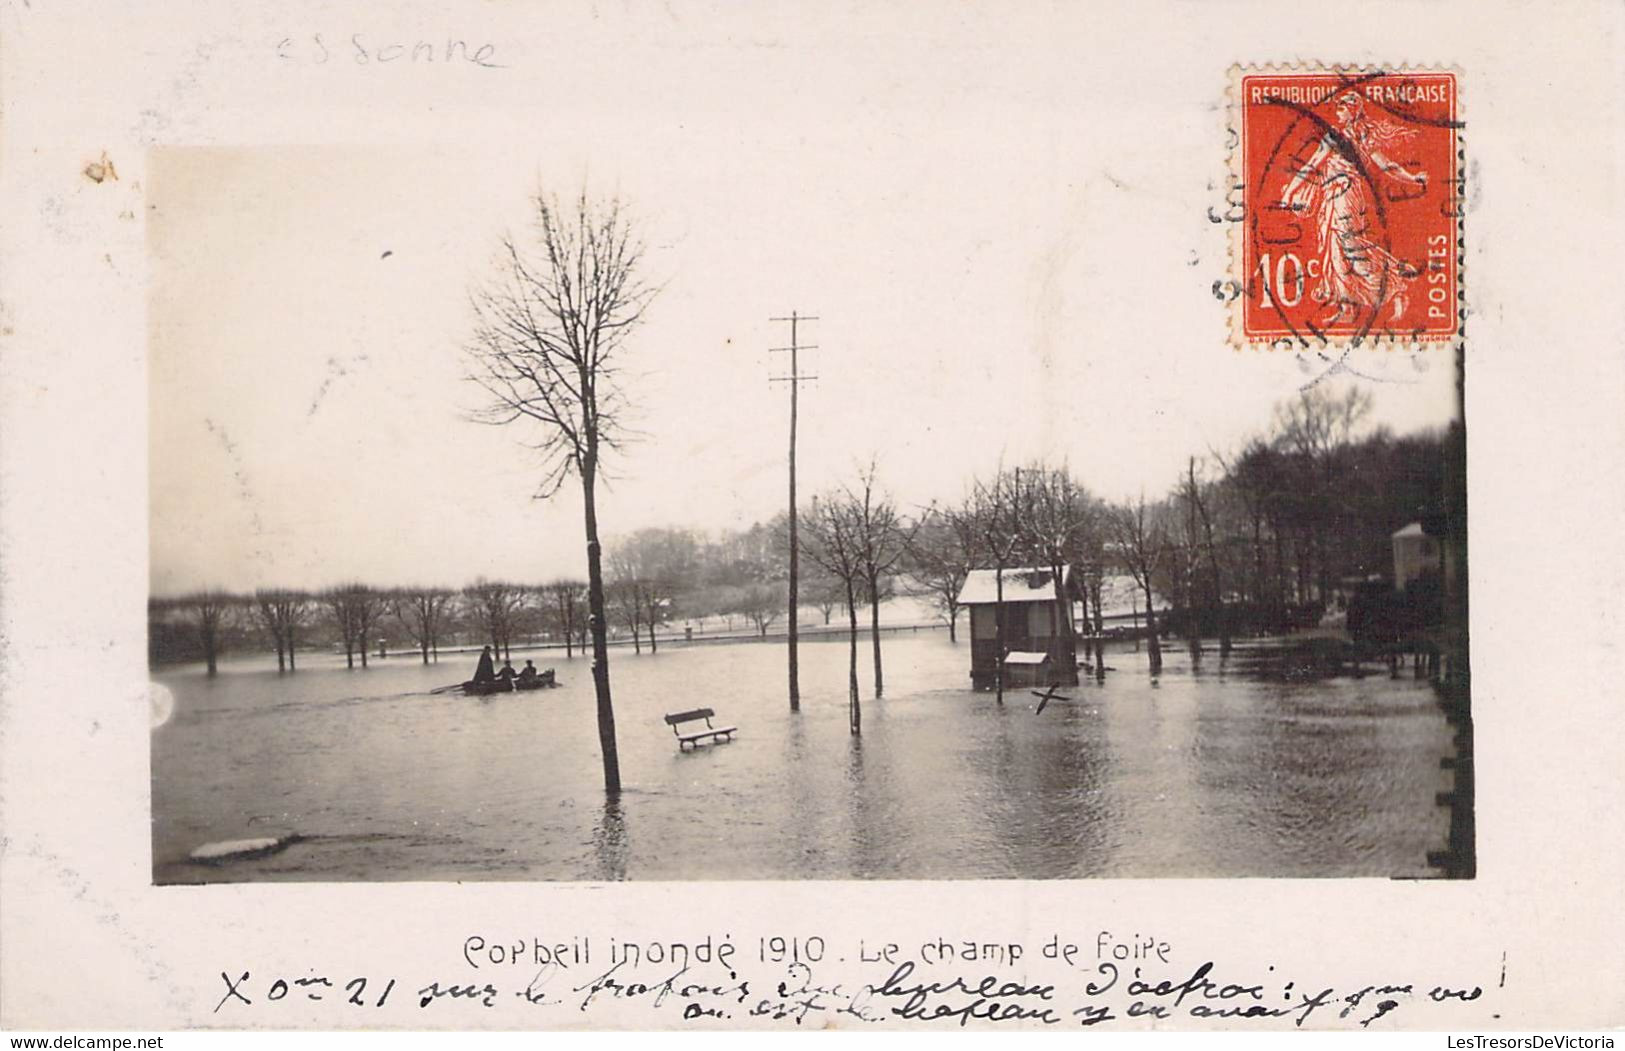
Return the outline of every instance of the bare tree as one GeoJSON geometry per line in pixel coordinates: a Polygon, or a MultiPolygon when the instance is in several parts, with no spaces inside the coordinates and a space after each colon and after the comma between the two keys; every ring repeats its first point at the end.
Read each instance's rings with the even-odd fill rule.
{"type": "Polygon", "coordinates": [[[286,671],[286,652],[283,633],[272,591],[265,589],[257,589],[252,599],[252,610],[257,622],[271,641],[277,657],[279,673],[286,671]]]}
{"type": "Polygon", "coordinates": [[[1281,587],[1279,555],[1272,573],[1266,569],[1266,525],[1279,551],[1280,534],[1274,522],[1279,493],[1284,484],[1277,451],[1262,439],[1254,438],[1247,442],[1238,453],[1228,458],[1215,451],[1213,456],[1224,472],[1225,486],[1239,507],[1250,553],[1251,584],[1245,592],[1256,606],[1278,607],[1284,603],[1281,587]]]}
{"type": "Polygon", "coordinates": [[[387,598],[383,593],[365,585],[354,585],[355,595],[353,607],[357,626],[357,634],[360,641],[360,653],[363,669],[368,668],[368,652],[375,625],[387,609],[387,598]]]}
{"type": "Polygon", "coordinates": [[[321,594],[321,602],[327,608],[341,637],[345,650],[347,667],[355,668],[355,654],[359,653],[363,669],[368,668],[368,640],[374,624],[382,613],[386,602],[385,595],[359,582],[333,588],[321,594]]]}
{"type": "Polygon", "coordinates": [[[1181,478],[1174,492],[1164,506],[1168,540],[1166,563],[1167,570],[1168,592],[1173,598],[1176,611],[1183,611],[1183,617],[1175,617],[1175,622],[1182,625],[1193,666],[1199,663],[1203,652],[1199,632],[1199,612],[1201,603],[1198,594],[1198,573],[1202,563],[1200,530],[1197,519],[1196,501],[1190,498],[1185,479],[1181,478]]]}
{"type": "Polygon", "coordinates": [[[729,634],[733,634],[733,622],[737,620],[746,605],[747,593],[752,585],[744,585],[731,588],[723,588],[717,596],[717,613],[723,623],[723,628],[729,634]]]}
{"type": "Polygon", "coordinates": [[[390,609],[418,646],[424,664],[429,664],[432,658],[438,661],[438,640],[445,623],[454,594],[448,589],[420,587],[400,589],[390,596],[390,609]]]}
{"type": "Polygon", "coordinates": [[[656,629],[671,617],[680,595],[691,586],[695,577],[699,545],[694,535],[687,530],[663,528],[645,528],[613,545],[611,559],[616,575],[635,584],[633,591],[641,606],[640,620],[648,628],[651,653],[658,651],[656,629]]]}
{"type": "Polygon", "coordinates": [[[842,585],[839,579],[817,567],[818,571],[812,575],[802,574],[803,582],[799,596],[805,597],[822,615],[824,625],[829,626],[834,611],[842,602],[842,585]]]}
{"type": "Polygon", "coordinates": [[[1228,657],[1232,647],[1230,623],[1224,600],[1224,582],[1214,525],[1217,490],[1214,485],[1198,478],[1196,457],[1190,457],[1181,495],[1187,504],[1199,530],[1197,537],[1208,571],[1208,605],[1215,615],[1219,634],[1221,659],[1228,657]]]}
{"type": "Polygon", "coordinates": [[[1360,387],[1351,387],[1339,398],[1318,385],[1275,407],[1276,443],[1303,472],[1297,485],[1302,502],[1302,527],[1307,536],[1307,559],[1300,559],[1300,601],[1305,590],[1301,578],[1312,575],[1317,583],[1318,598],[1323,603],[1329,595],[1330,560],[1326,536],[1335,529],[1345,503],[1346,476],[1341,467],[1339,453],[1349,445],[1354,431],[1370,412],[1374,401],[1369,392],[1360,387]],[[1311,560],[1315,570],[1307,569],[1311,560]]]}
{"type": "Polygon", "coordinates": [[[356,640],[355,621],[351,611],[351,597],[344,588],[333,588],[322,592],[319,597],[320,604],[325,608],[341,638],[348,667],[353,669],[356,640]]]}
{"type": "Polygon", "coordinates": [[[858,643],[857,600],[862,587],[864,569],[858,537],[860,513],[850,492],[839,491],[814,502],[799,536],[802,551],[817,565],[840,581],[849,622],[849,730],[854,735],[861,735],[861,714],[857,670],[857,649],[858,643]]]}
{"type": "Polygon", "coordinates": [[[298,635],[309,623],[314,613],[314,600],[307,591],[283,591],[285,609],[283,616],[285,642],[289,672],[297,671],[296,656],[298,641],[298,635]]]}
{"type": "Polygon", "coordinates": [[[976,567],[978,549],[976,520],[969,507],[940,509],[932,508],[927,511],[909,545],[907,573],[928,592],[942,611],[949,627],[951,641],[957,641],[956,627],[959,598],[970,571],[976,567]]]}
{"type": "Polygon", "coordinates": [[[639,279],[645,249],[619,199],[592,201],[584,190],[570,206],[540,191],[533,199],[534,240],[522,247],[513,237],[504,238],[494,276],[471,294],[476,320],[469,351],[472,377],[491,398],[482,419],[492,424],[527,423],[544,465],[539,495],[552,496],[572,474],[580,480],[588,569],[588,600],[599,735],[607,795],[619,796],[621,788],[610,680],[596,490],[604,453],[619,449],[625,437],[625,398],[618,382],[627,339],[638,326],[655,291],[639,279]]]}
{"type": "Polygon", "coordinates": [[[1135,503],[1114,507],[1109,519],[1117,555],[1145,596],[1149,662],[1151,675],[1161,674],[1162,661],[1154,609],[1153,580],[1160,571],[1169,545],[1165,526],[1157,509],[1148,507],[1143,496],[1135,503]]]}
{"type": "Polygon", "coordinates": [[[981,549],[995,570],[995,653],[996,657],[995,686],[997,703],[1003,704],[1006,614],[1003,598],[1004,571],[1010,567],[1023,539],[1018,520],[1021,473],[1018,467],[1014,472],[997,471],[990,485],[978,481],[974,484],[971,503],[971,513],[974,519],[981,549]]]}
{"type": "Polygon", "coordinates": [[[171,600],[159,600],[155,605],[180,611],[196,631],[199,644],[205,660],[208,676],[217,675],[218,656],[224,650],[225,634],[232,625],[236,610],[241,606],[241,600],[227,592],[217,589],[206,589],[171,600]]]}
{"type": "Polygon", "coordinates": [[[525,589],[514,584],[498,581],[494,582],[482,579],[462,590],[485,638],[490,642],[494,654],[502,659],[511,659],[511,642],[526,598],[525,589]]]}
{"type": "Polygon", "coordinates": [[[734,585],[714,585],[705,589],[695,597],[696,613],[705,618],[717,617],[722,618],[726,631],[732,632],[735,620],[739,614],[746,586],[734,585]]]}
{"type": "Polygon", "coordinates": [[[900,515],[891,499],[878,487],[876,465],[873,460],[859,475],[859,492],[847,491],[848,505],[853,514],[854,538],[863,579],[863,592],[870,606],[875,692],[877,698],[882,697],[884,688],[879,621],[879,606],[884,597],[883,578],[901,561],[918,529],[918,523],[909,523],[900,515]]]}
{"type": "Polygon", "coordinates": [[[581,596],[585,590],[585,585],[578,581],[570,580],[560,580],[544,585],[543,590],[556,623],[565,640],[567,660],[573,657],[574,635],[578,625],[581,596]]]}
{"type": "Polygon", "coordinates": [[[644,607],[643,586],[633,570],[626,566],[612,564],[611,577],[606,596],[621,617],[623,622],[630,632],[636,653],[641,654],[641,632],[644,607]]]}
{"type": "Polygon", "coordinates": [[[277,655],[279,672],[296,670],[295,648],[297,631],[305,624],[310,612],[310,598],[301,592],[284,589],[261,589],[256,591],[252,601],[253,610],[261,626],[271,639],[277,655]]]}
{"type": "Polygon", "coordinates": [[[1098,535],[1099,523],[1095,502],[1083,488],[1074,481],[1066,467],[1052,468],[1037,464],[1019,474],[1019,481],[1012,486],[1016,503],[1015,528],[1021,543],[1034,564],[1049,568],[1056,583],[1056,614],[1060,632],[1068,641],[1074,637],[1071,593],[1062,585],[1068,568],[1083,565],[1098,535]]]}
{"type": "Polygon", "coordinates": [[[656,653],[658,649],[656,634],[657,629],[665,625],[675,607],[675,593],[668,582],[660,578],[653,578],[646,581],[642,589],[642,595],[644,603],[644,620],[648,635],[651,653],[656,653]]]}
{"type": "Polygon", "coordinates": [[[770,584],[754,584],[742,589],[737,601],[737,610],[745,615],[756,627],[760,636],[765,638],[769,627],[785,612],[787,605],[787,589],[770,584]]]}

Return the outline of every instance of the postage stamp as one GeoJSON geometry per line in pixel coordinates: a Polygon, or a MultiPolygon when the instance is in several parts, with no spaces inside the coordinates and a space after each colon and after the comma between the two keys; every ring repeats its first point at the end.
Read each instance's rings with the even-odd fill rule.
{"type": "Polygon", "coordinates": [[[1457,74],[1453,71],[1356,67],[1232,68],[1230,91],[1233,143],[1232,162],[1232,241],[1229,289],[1231,345],[1293,349],[1328,346],[1415,347],[1449,345],[1462,334],[1461,246],[1462,156],[1457,74]]]}

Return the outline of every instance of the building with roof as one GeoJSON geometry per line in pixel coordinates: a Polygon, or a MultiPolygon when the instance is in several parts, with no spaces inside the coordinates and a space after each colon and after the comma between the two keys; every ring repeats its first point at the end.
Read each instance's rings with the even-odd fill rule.
{"type": "Polygon", "coordinates": [[[1076,636],[1073,627],[1073,603],[1081,596],[1070,567],[1062,571],[1058,582],[1052,569],[1021,567],[998,571],[986,569],[969,572],[959,596],[959,604],[968,610],[971,635],[971,680],[976,689],[992,689],[1003,664],[1005,686],[1077,684],[1076,636]],[[999,632],[999,595],[1002,576],[1003,632],[999,632]]]}

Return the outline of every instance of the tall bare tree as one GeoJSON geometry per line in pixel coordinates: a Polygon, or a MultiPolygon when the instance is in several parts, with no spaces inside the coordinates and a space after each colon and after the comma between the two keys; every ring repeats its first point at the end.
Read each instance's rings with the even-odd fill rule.
{"type": "Polygon", "coordinates": [[[803,516],[804,524],[798,537],[803,553],[817,565],[840,581],[849,624],[849,730],[854,735],[861,735],[861,713],[857,669],[858,627],[857,604],[864,580],[864,567],[858,535],[860,515],[850,492],[839,491],[814,501],[811,511],[803,516]]]}
{"type": "Polygon", "coordinates": [[[596,492],[605,453],[619,449],[626,436],[625,396],[618,382],[629,336],[636,330],[655,291],[640,278],[645,248],[620,200],[594,201],[583,191],[569,206],[542,191],[533,197],[533,236],[522,244],[511,236],[503,240],[494,274],[471,293],[476,320],[470,345],[471,377],[491,397],[482,418],[492,424],[526,423],[545,465],[538,495],[551,496],[573,475],[580,481],[588,570],[588,600],[599,735],[607,795],[619,796],[621,787],[610,679],[604,587],[596,492]]]}
{"type": "Polygon", "coordinates": [[[855,528],[853,534],[862,571],[864,593],[870,606],[875,697],[882,698],[884,687],[879,620],[879,607],[885,596],[883,579],[904,557],[919,526],[904,519],[891,499],[878,485],[876,463],[872,460],[860,474],[857,491],[848,491],[846,495],[855,528]]]}

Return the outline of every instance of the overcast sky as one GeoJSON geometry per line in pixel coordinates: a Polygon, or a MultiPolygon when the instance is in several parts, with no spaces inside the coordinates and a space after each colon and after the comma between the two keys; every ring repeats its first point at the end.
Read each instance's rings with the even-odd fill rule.
{"type": "MultiPolygon", "coordinates": [[[[623,195],[651,244],[647,276],[665,286],[629,346],[629,388],[645,438],[620,459],[600,515],[606,537],[657,524],[718,531],[765,519],[785,505],[786,389],[766,381],[781,368],[788,327],[767,320],[795,309],[821,318],[803,329],[804,367],[820,377],[801,397],[801,490],[808,495],[850,477],[855,463],[878,453],[883,481],[908,506],[960,497],[972,476],[1040,456],[1068,461],[1084,484],[1110,498],[1164,493],[1192,453],[1235,448],[1321,367],[1291,354],[1230,350],[1212,284],[1226,269],[1225,233],[1205,216],[1223,172],[1222,131],[1191,119],[1189,100],[1125,94],[1044,65],[1001,71],[996,92],[955,80],[894,82],[884,61],[859,58],[817,89],[764,76],[756,90],[719,91],[704,77],[628,108],[537,118],[532,139],[470,150],[307,148],[159,150],[150,157],[148,226],[153,255],[150,359],[152,588],[162,594],[204,586],[463,583],[481,575],[537,580],[584,573],[579,493],[572,485],[548,502],[530,499],[539,473],[518,432],[468,422],[480,392],[462,378],[468,284],[489,268],[502,231],[525,229],[528,194],[538,185],[623,195]]],[[[1352,362],[1375,377],[1376,422],[1404,431],[1443,425],[1453,414],[1451,354],[1359,350],[1352,362]]]]}

